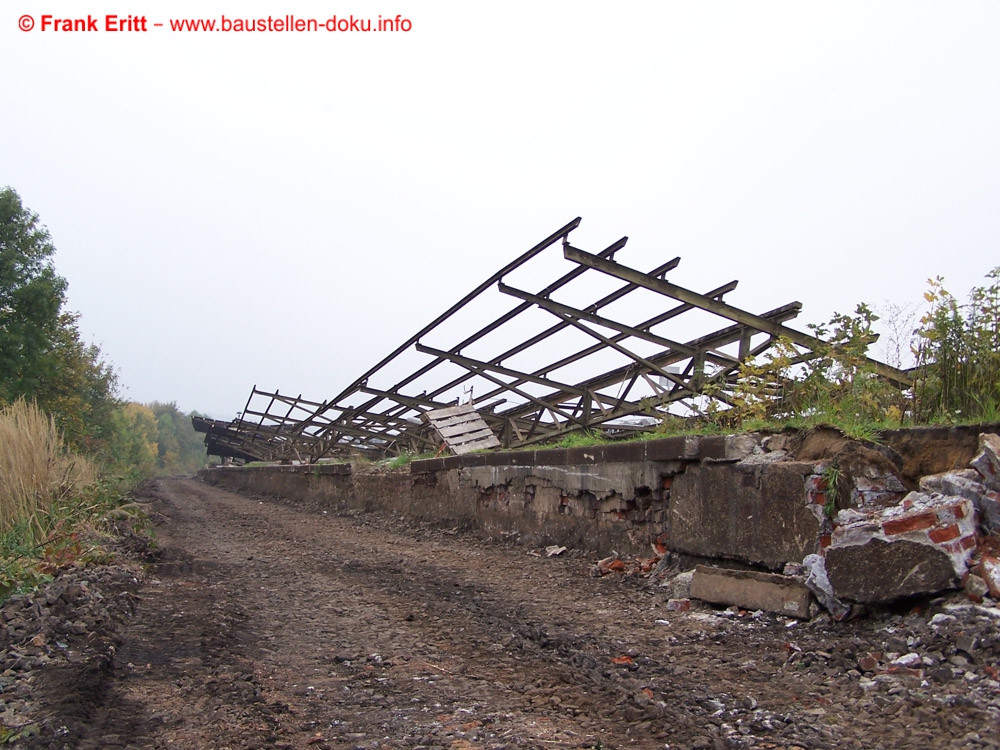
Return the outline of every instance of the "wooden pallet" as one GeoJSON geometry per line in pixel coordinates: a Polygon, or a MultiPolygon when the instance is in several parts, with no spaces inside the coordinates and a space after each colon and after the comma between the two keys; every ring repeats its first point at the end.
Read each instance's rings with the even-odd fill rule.
{"type": "Polygon", "coordinates": [[[500,442],[476,410],[473,404],[466,404],[425,412],[423,416],[434,428],[448,447],[458,456],[482,449],[500,448],[500,442]]]}

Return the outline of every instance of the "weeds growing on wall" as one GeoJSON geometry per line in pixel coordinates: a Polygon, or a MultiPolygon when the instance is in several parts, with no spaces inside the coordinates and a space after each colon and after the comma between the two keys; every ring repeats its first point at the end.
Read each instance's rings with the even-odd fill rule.
{"type": "Polygon", "coordinates": [[[880,427],[900,425],[906,415],[907,395],[894,386],[877,377],[873,366],[867,358],[868,350],[877,337],[872,327],[878,318],[870,307],[861,303],[853,315],[837,314],[826,324],[810,326],[814,335],[826,343],[810,351],[803,351],[787,340],[779,339],[764,358],[745,361],[739,369],[735,386],[727,395],[732,404],[724,407],[717,401],[710,402],[705,416],[708,422],[730,429],[772,429],[787,426],[807,427],[822,424],[836,425],[847,434],[860,439],[873,439],[880,427]]]}
{"type": "Polygon", "coordinates": [[[1000,421],[1000,267],[996,267],[987,275],[988,283],[971,291],[967,303],[961,304],[943,285],[941,277],[929,281],[930,288],[925,296],[929,308],[920,321],[914,348],[917,361],[917,384],[914,390],[914,418],[920,422],[935,422],[1000,421]]]}
{"type": "MultiPolygon", "coordinates": [[[[877,441],[880,430],[915,424],[969,422],[1000,423],[1000,266],[987,274],[988,284],[972,289],[967,303],[962,304],[944,288],[942,278],[932,279],[925,297],[929,307],[913,331],[910,345],[916,361],[913,389],[901,389],[878,376],[867,355],[877,337],[873,325],[880,319],[867,304],[859,304],[853,314],[835,314],[827,324],[809,326],[824,345],[806,353],[787,340],[778,340],[765,357],[742,363],[733,389],[728,392],[730,406],[712,400],[699,421],[705,425],[731,430],[775,429],[785,426],[807,427],[823,424],[834,425],[855,439],[877,441]]],[[[669,426],[676,418],[665,416],[660,432],[678,432],[669,426]]]]}

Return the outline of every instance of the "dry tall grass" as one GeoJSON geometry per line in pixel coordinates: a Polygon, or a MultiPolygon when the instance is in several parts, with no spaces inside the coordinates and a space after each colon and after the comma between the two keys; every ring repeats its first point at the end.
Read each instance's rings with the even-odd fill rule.
{"type": "Polygon", "coordinates": [[[20,400],[0,410],[0,532],[9,531],[17,522],[32,519],[37,523],[38,515],[50,507],[52,503],[94,481],[95,473],[87,460],[66,452],[61,436],[52,419],[33,404],[20,400]]]}

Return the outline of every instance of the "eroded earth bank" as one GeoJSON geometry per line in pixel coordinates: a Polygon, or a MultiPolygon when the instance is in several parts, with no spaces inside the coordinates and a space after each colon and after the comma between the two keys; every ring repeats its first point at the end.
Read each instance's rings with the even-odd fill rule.
{"type": "Polygon", "coordinates": [[[718,610],[697,603],[687,612],[666,611],[667,592],[642,577],[591,576],[596,554],[576,549],[550,559],[519,546],[491,543],[466,530],[406,526],[401,520],[242,496],[189,479],[164,479],[146,485],[137,498],[153,518],[159,550],[145,571],[116,569],[65,574],[47,593],[11,600],[2,612],[8,634],[1,683],[8,717],[34,714],[38,728],[22,744],[50,748],[796,748],[1000,747],[1000,610],[972,603],[962,594],[914,603],[858,621],[833,624],[826,615],[805,623],[768,614],[718,610]]]}

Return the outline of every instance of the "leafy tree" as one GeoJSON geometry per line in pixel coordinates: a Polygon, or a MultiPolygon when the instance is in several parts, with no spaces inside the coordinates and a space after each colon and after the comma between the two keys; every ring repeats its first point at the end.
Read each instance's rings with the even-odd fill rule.
{"type": "Polygon", "coordinates": [[[158,449],[158,425],[156,417],[148,406],[131,402],[122,405],[114,411],[112,418],[113,430],[109,439],[105,442],[103,454],[107,461],[120,466],[133,467],[140,476],[147,477],[152,476],[157,469],[158,449]]]}
{"type": "Polygon", "coordinates": [[[183,414],[174,402],[166,403],[155,402],[147,405],[156,418],[158,431],[157,443],[158,447],[157,474],[191,474],[204,467],[207,459],[206,449],[201,435],[194,431],[191,420],[192,414],[183,414]]]}
{"type": "Polygon", "coordinates": [[[61,327],[60,314],[67,282],[55,272],[51,259],[55,251],[47,230],[39,224],[37,215],[24,207],[18,194],[9,187],[0,190],[0,399],[8,403],[20,397],[34,397],[38,383],[52,379],[57,369],[57,358],[53,356],[54,343],[61,327]]]}
{"type": "Polygon", "coordinates": [[[10,188],[0,189],[0,404],[12,402],[19,398],[35,401],[40,408],[52,415],[63,434],[69,448],[99,454],[116,429],[114,415],[119,406],[117,377],[97,346],[85,344],[81,339],[77,324],[78,315],[61,310],[65,300],[66,281],[56,273],[52,264],[53,247],[49,233],[39,222],[37,214],[24,207],[18,194],[10,188]]]}

